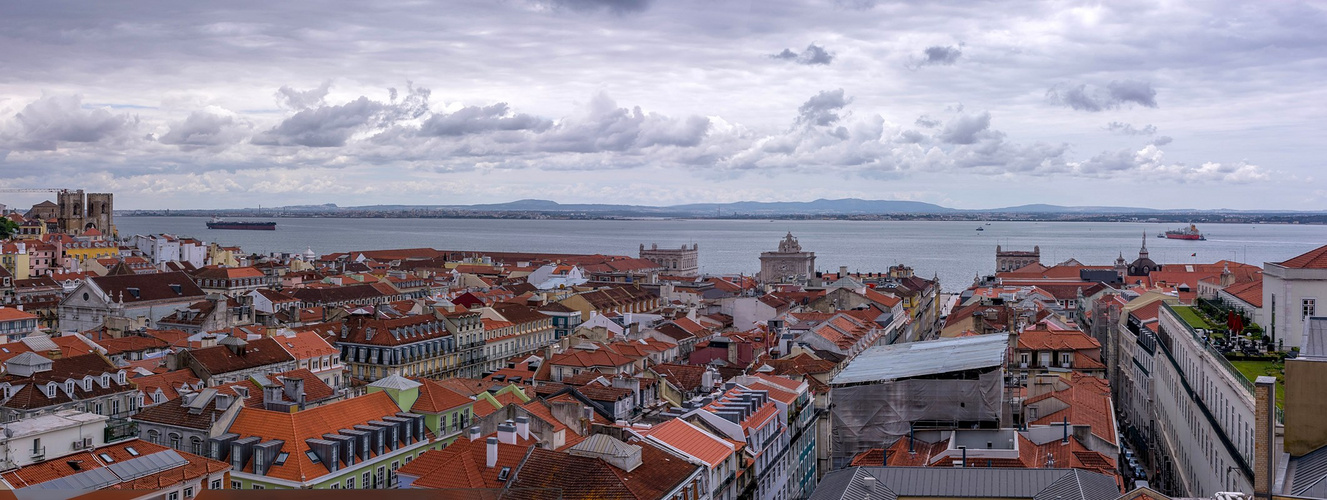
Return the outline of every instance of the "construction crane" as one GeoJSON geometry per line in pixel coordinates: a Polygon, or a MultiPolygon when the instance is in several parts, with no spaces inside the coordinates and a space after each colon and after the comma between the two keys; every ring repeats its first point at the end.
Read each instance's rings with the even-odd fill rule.
{"type": "Polygon", "coordinates": [[[71,191],[70,189],[62,188],[0,188],[0,193],[41,193],[52,192],[71,191]]]}

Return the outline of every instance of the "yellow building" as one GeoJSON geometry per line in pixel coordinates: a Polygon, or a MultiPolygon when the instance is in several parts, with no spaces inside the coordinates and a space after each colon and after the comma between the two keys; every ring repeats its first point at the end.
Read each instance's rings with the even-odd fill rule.
{"type": "Polygon", "coordinates": [[[224,247],[212,242],[208,247],[208,264],[226,267],[241,267],[238,259],[239,247],[224,247]]]}
{"type": "Polygon", "coordinates": [[[31,277],[30,263],[31,265],[30,256],[26,250],[26,244],[19,242],[11,242],[0,245],[0,266],[4,267],[11,275],[14,280],[25,280],[31,277]]]}
{"type": "Polygon", "coordinates": [[[119,250],[117,246],[111,243],[100,241],[77,241],[66,244],[63,249],[66,262],[70,259],[77,261],[81,269],[85,269],[86,263],[90,260],[115,257],[119,255],[119,250]]]}

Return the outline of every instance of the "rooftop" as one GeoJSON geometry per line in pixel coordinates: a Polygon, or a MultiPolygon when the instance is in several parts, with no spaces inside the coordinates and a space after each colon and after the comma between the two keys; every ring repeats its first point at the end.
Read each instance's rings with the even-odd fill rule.
{"type": "Polygon", "coordinates": [[[1002,366],[1005,360],[1010,335],[1004,334],[983,335],[872,347],[862,352],[830,382],[833,386],[890,380],[1002,366]]]}

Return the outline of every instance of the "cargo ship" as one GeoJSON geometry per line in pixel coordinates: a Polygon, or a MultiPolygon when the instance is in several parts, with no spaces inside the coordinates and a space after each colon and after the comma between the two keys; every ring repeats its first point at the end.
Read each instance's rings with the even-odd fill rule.
{"type": "Polygon", "coordinates": [[[211,229],[250,230],[275,230],[276,226],[275,222],[227,221],[215,217],[206,223],[207,227],[211,229]]]}
{"type": "Polygon", "coordinates": [[[1186,228],[1184,228],[1173,230],[1165,231],[1165,238],[1169,239],[1192,240],[1206,240],[1205,236],[1198,231],[1195,225],[1191,224],[1186,228]]]}

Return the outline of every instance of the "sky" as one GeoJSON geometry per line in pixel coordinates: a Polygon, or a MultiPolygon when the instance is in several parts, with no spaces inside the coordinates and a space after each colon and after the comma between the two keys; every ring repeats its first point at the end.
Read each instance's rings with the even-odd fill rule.
{"type": "MultiPolygon", "coordinates": [[[[762,1],[722,0],[238,1],[9,2],[0,26],[0,188],[73,188],[114,193],[120,209],[225,208],[335,203],[339,205],[492,203],[534,198],[569,203],[670,204],[848,198],[916,200],[957,208],[988,208],[1036,203],[1164,208],[1321,210],[1327,207],[1327,186],[1319,172],[1327,147],[1327,7],[1295,1],[926,2],[902,3],[868,0],[762,1]]],[[[21,207],[52,196],[0,192],[0,203],[21,207]]]]}

